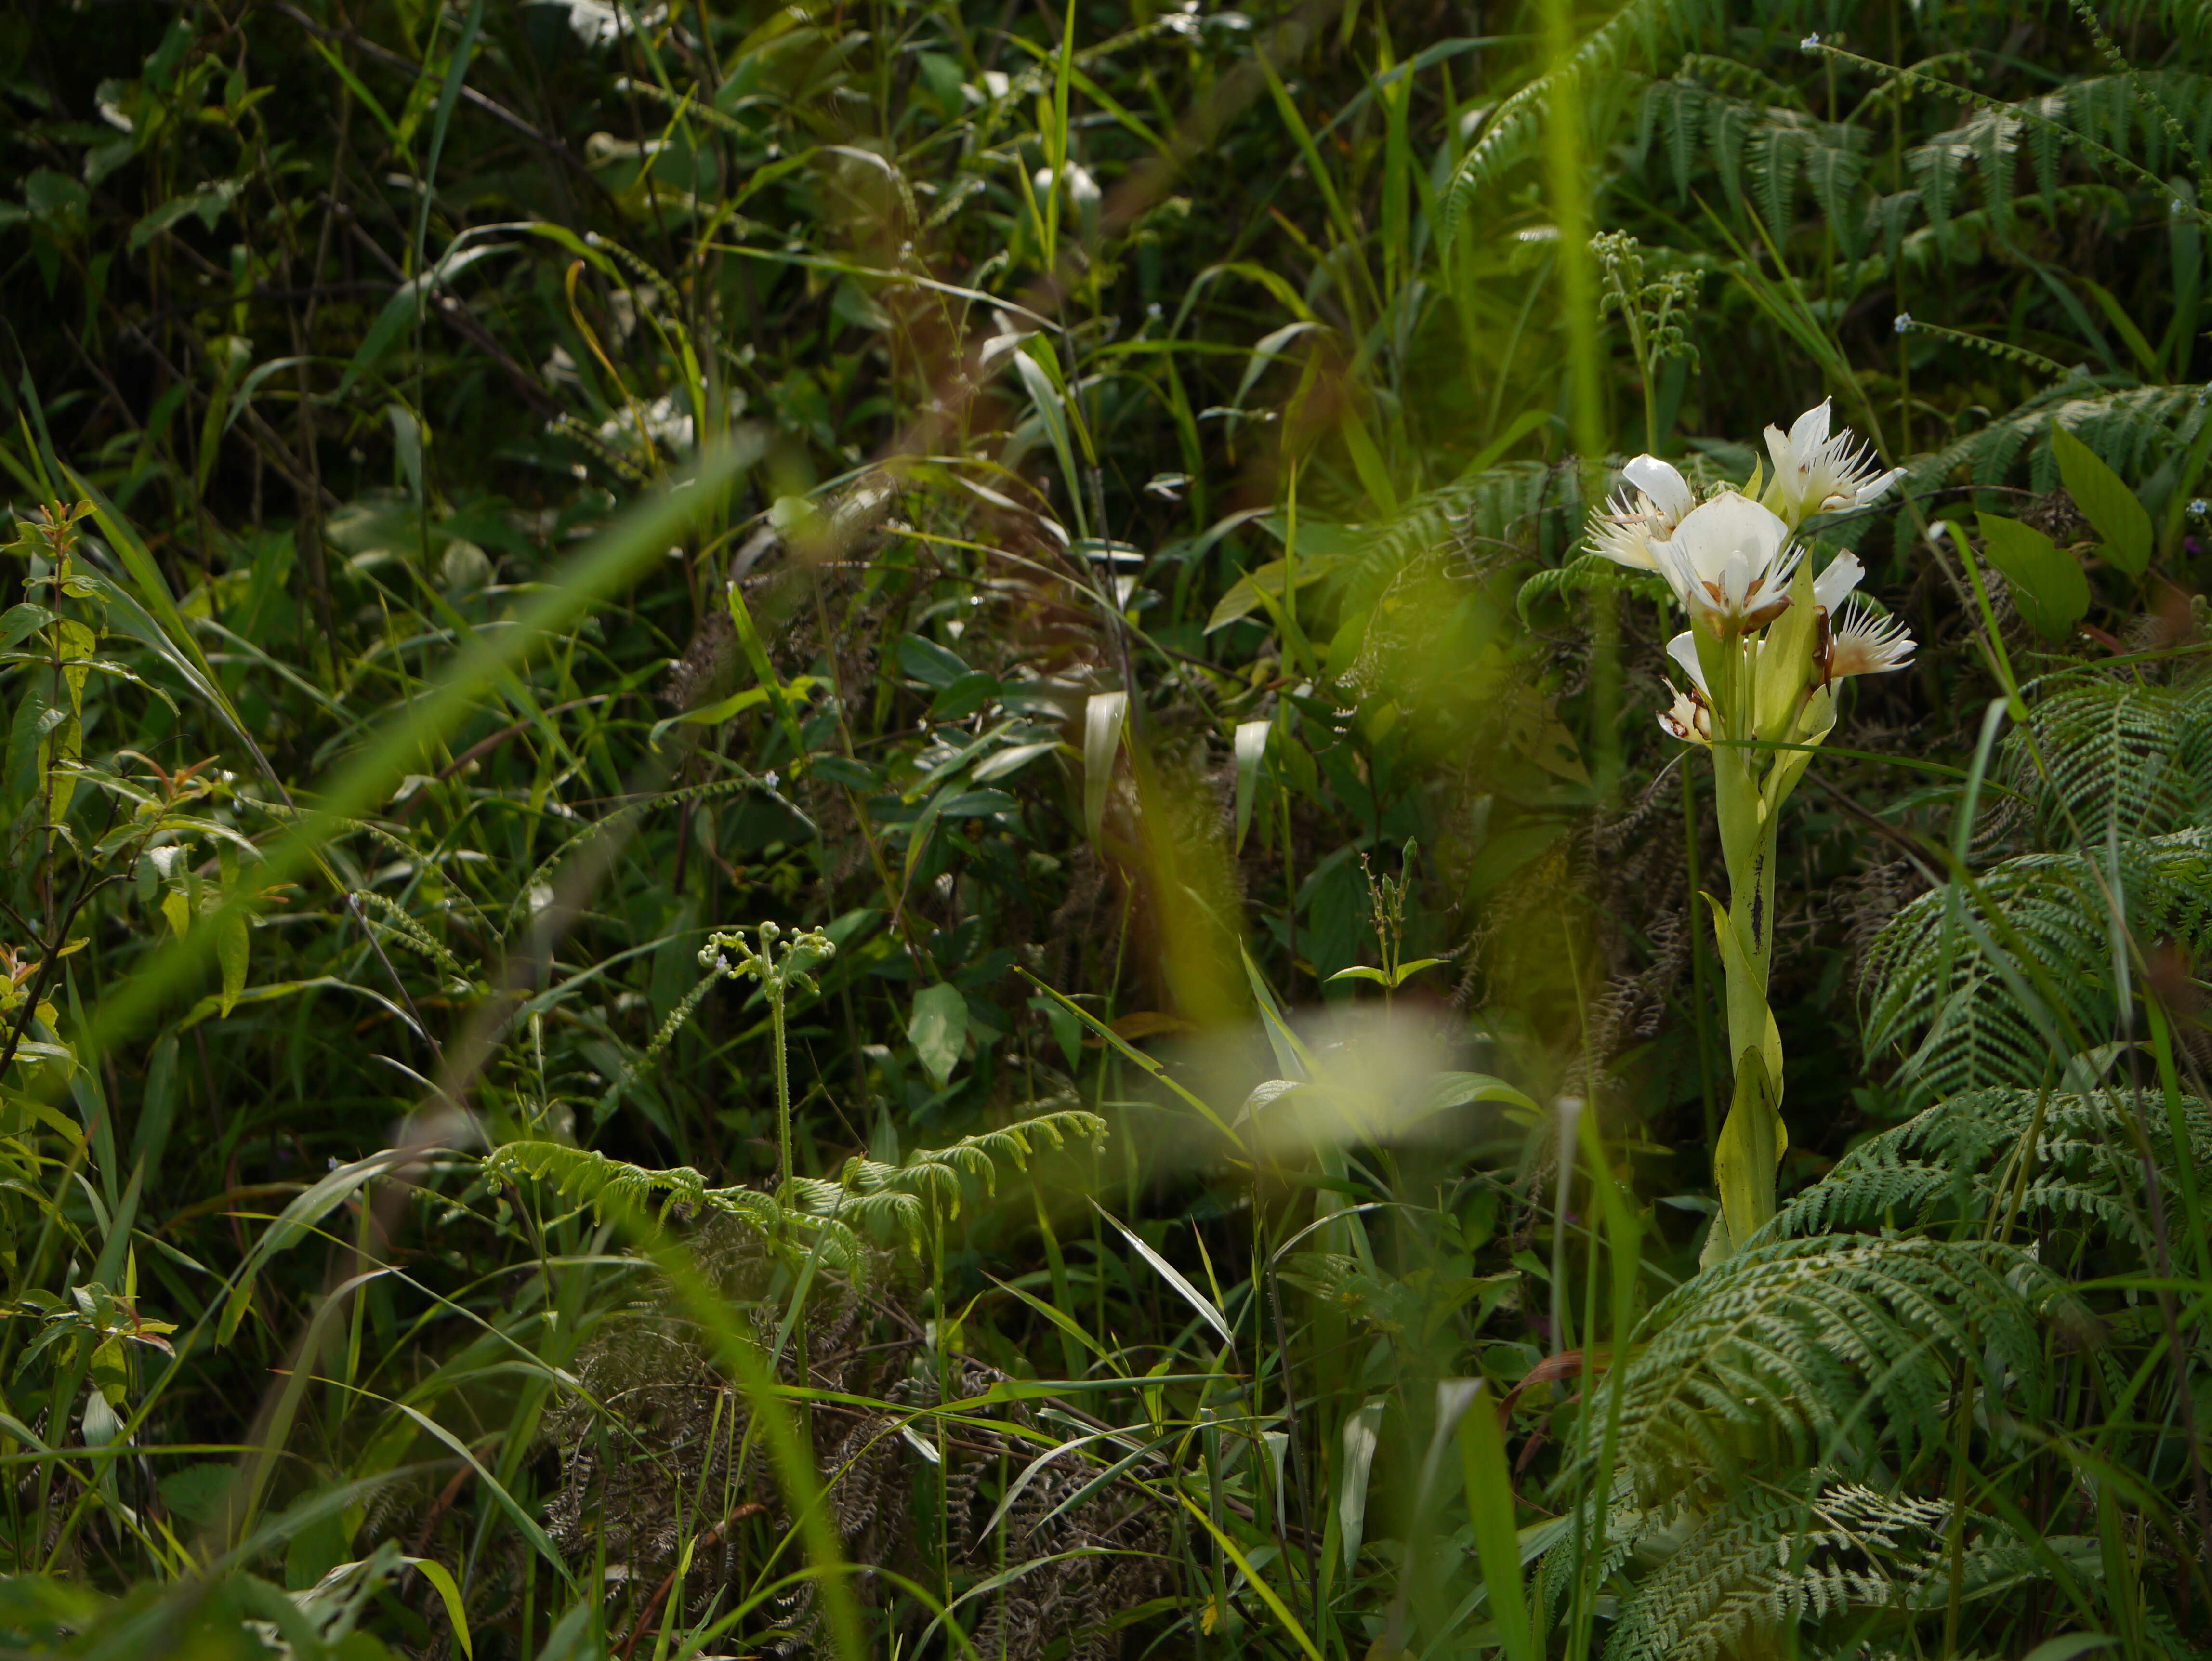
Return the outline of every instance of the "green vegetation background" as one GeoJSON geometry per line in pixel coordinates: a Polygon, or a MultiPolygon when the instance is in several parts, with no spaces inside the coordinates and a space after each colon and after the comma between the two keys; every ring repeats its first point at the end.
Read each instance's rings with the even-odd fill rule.
{"type": "Polygon", "coordinates": [[[1546,3],[630,5],[627,0],[51,2],[0,17],[0,484],[19,522],[6,579],[0,996],[0,1646],[31,1654],[1304,1656],[2198,1655],[2212,1640],[2202,994],[2212,755],[2203,650],[2207,40],[2191,5],[1635,0],[1619,11],[1546,3]],[[1858,682],[1785,827],[1773,999],[1790,1061],[1784,1212],[1765,1246],[1697,1275],[1728,1068],[1702,901],[1719,864],[1698,759],[1662,735],[1664,591],[1583,553],[1583,523],[1622,456],[1651,449],[1708,486],[1747,477],[1763,429],[1822,399],[1906,478],[1881,507],[1821,523],[1922,643],[1909,671],[1858,682]],[[716,929],[819,929],[806,982],[726,981],[699,956],[716,929]],[[2062,489],[2059,428],[2100,457],[2112,496],[2062,489]]]}

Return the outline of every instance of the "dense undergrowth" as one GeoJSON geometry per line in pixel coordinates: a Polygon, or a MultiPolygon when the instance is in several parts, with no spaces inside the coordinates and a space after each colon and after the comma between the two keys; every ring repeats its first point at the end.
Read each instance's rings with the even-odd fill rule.
{"type": "Polygon", "coordinates": [[[2203,599],[2212,50],[2195,8],[2141,3],[1480,4],[641,6],[627,0],[58,0],[0,16],[0,461],[9,517],[0,988],[0,1649],[100,1657],[1310,1657],[2197,1656],[2212,1649],[2212,1147],[2198,958],[2212,939],[2212,708],[2203,599]],[[1667,457],[1692,498],[1760,484],[1808,552],[1791,611],[1668,656],[1681,586],[1601,556],[1624,458],[1667,457]],[[1894,482],[1796,503],[1759,435],[1826,399],[1894,482]],[[1838,642],[1887,640],[1885,611],[1918,642],[1910,666],[1854,676],[1838,642]],[[1847,554],[1875,608],[1838,611],[1847,554]]]}

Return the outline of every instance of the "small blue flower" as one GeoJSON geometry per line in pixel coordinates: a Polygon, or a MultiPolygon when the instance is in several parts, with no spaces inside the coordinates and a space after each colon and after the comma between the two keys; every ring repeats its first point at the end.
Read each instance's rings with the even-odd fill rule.
{"type": "Polygon", "coordinates": [[[1914,323],[1911,315],[1908,313],[1899,313],[1894,319],[1893,328],[1896,334],[1902,335],[1909,332],[1914,323]]]}

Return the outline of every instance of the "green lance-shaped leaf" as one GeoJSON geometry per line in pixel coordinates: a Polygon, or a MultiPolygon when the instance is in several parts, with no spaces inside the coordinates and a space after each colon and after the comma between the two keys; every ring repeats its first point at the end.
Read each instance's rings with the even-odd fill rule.
{"type": "Polygon", "coordinates": [[[2054,420],[2051,441],[2066,490],[2103,539],[2106,559],[2132,576],[2141,577],[2148,568],[2153,543],[2150,517],[2140,501],[2106,462],[2070,431],[2054,420]]]}
{"type": "Polygon", "coordinates": [[[2052,641],[2065,641],[2088,609],[2090,597],[2087,580],[2073,554],[2058,548],[2049,536],[2024,524],[1980,511],[1977,515],[1987,559],[2006,577],[2021,615],[2039,634],[2052,641]]]}
{"type": "Polygon", "coordinates": [[[1814,672],[1813,658],[1819,619],[1810,564],[1802,563],[1790,590],[1791,605],[1767,628],[1754,660],[1754,728],[1759,738],[1787,740],[1814,672]]]}
{"type": "Polygon", "coordinates": [[[1249,825],[1261,765],[1264,759],[1273,724],[1267,720],[1241,722],[1234,731],[1236,774],[1235,794],[1235,850],[1240,852],[1249,825]]]}
{"type": "Polygon", "coordinates": [[[1714,1170],[1723,1206],[1703,1253],[1705,1263],[1721,1260],[1773,1217],[1776,1209],[1775,1171],[1789,1142],[1765,1060],[1757,1048],[1746,1048],[1738,1059],[1734,1098],[1714,1150],[1714,1170]]]}
{"type": "Polygon", "coordinates": [[[1086,705],[1084,749],[1085,778],[1084,787],[1085,831],[1095,845],[1101,837],[1106,798],[1127,716],[1127,692],[1109,691],[1091,694],[1086,705]]]}

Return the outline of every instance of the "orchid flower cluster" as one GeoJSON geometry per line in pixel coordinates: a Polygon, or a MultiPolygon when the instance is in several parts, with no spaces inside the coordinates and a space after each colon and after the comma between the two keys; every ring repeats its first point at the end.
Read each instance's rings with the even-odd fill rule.
{"type": "Polygon", "coordinates": [[[1778,1031],[1767,1001],[1778,812],[1835,721],[1834,683],[1851,676],[1889,672],[1909,665],[1915,644],[1902,625],[1853,593],[1865,572],[1854,554],[1840,551],[1814,576],[1799,532],[1814,516],[1871,505],[1892,490],[1903,470],[1882,471],[1848,429],[1834,432],[1827,400],[1783,430],[1765,429],[1766,456],[1741,490],[1724,489],[1703,501],[1674,466],[1646,453],[1626,464],[1623,489],[1590,519],[1591,549],[1622,566],[1658,574],[1687,615],[1689,626],[1668,642],[1668,655],[1686,680],[1659,721],[1672,737],[1711,749],[1729,904],[1711,900],[1724,969],[1735,1095],[1713,1156],[1723,1208],[1707,1245],[1707,1262],[1724,1256],[1774,1213],[1774,1168],[1788,1142],[1780,1116],[1782,1062],[1778,1031]]]}
{"type": "MultiPolygon", "coordinates": [[[[1693,624],[1669,642],[1668,653],[1690,682],[1659,721],[1671,736],[1708,744],[1712,735],[1712,695],[1694,642],[1698,624],[1716,641],[1755,634],[1791,606],[1790,584],[1805,551],[1793,533],[1808,517],[1871,505],[1891,490],[1904,471],[1879,472],[1848,429],[1832,435],[1830,402],[1826,400],[1799,417],[1787,435],[1771,424],[1765,431],[1772,473],[1759,465],[1742,492],[1727,489],[1704,503],[1672,465],[1646,453],[1623,467],[1626,486],[1591,521],[1594,551],[1627,568],[1656,572],[1666,581],[1693,624]]],[[[1817,615],[1812,677],[1824,689],[1839,678],[1895,670],[1910,663],[1913,643],[1897,620],[1879,616],[1853,593],[1864,571],[1855,556],[1844,551],[1814,580],[1811,595],[1817,615]]]]}

